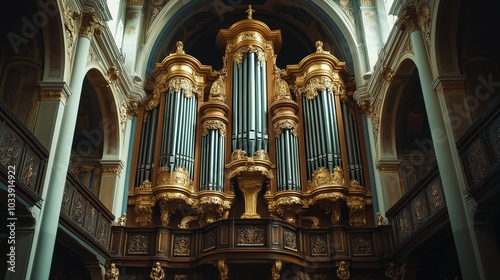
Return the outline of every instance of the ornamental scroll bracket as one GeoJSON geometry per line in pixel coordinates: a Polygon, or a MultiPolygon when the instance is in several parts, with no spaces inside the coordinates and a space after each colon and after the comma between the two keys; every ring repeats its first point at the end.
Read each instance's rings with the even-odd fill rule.
{"type": "Polygon", "coordinates": [[[190,197],[193,192],[193,183],[189,178],[189,173],[184,167],[178,167],[170,174],[168,168],[164,166],[159,170],[158,177],[156,184],[153,188],[153,192],[157,201],[159,202],[161,222],[162,226],[168,226],[170,222],[170,218],[173,213],[183,205],[189,207],[196,202],[190,197]]]}
{"type": "Polygon", "coordinates": [[[309,191],[311,195],[309,203],[311,205],[317,205],[324,209],[327,213],[331,215],[331,219],[332,225],[340,225],[341,221],[341,211],[342,207],[346,202],[348,191],[348,187],[345,183],[344,175],[342,169],[338,166],[336,166],[331,173],[325,167],[320,167],[313,172],[312,178],[309,182],[309,191]]]}

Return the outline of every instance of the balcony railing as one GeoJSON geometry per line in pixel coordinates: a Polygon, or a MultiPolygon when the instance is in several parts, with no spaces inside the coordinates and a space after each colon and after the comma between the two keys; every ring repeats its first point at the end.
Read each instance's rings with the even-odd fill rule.
{"type": "Polygon", "coordinates": [[[352,259],[371,264],[378,263],[380,267],[393,251],[393,240],[390,226],[382,226],[375,228],[347,228],[343,226],[324,228],[309,228],[297,227],[282,220],[272,219],[226,219],[217,221],[202,228],[175,229],[168,227],[129,227],[113,226],[110,244],[110,252],[117,265],[124,266],[141,266],[149,268],[152,259],[159,260],[168,264],[169,268],[178,268],[195,267],[201,263],[212,263],[219,259],[230,259],[235,262],[251,259],[261,261],[280,259],[293,263],[314,263],[320,266],[333,268],[336,260],[352,259]]]}
{"type": "Polygon", "coordinates": [[[439,174],[437,166],[433,166],[418,182],[393,206],[387,211],[386,215],[391,225],[393,225],[394,235],[398,246],[410,240],[421,231],[432,226],[431,222],[446,212],[446,203],[439,174]]]}
{"type": "Polygon", "coordinates": [[[457,143],[457,147],[461,156],[463,165],[468,182],[468,192],[475,200],[479,200],[483,195],[495,187],[500,187],[500,98],[496,98],[494,102],[472,126],[457,143]]]}
{"type": "Polygon", "coordinates": [[[109,255],[108,250],[109,240],[112,224],[114,220],[114,216],[90,190],[84,185],[80,181],[72,172],[68,172],[61,209],[61,218],[60,223],[67,227],[74,234],[91,246],[105,255],[109,255]]]}
{"type": "Polygon", "coordinates": [[[0,102],[0,171],[2,182],[9,186],[15,186],[16,196],[20,197],[32,205],[40,200],[43,189],[43,181],[48,158],[48,151],[38,140],[10,110],[6,106],[3,102],[0,102]]]}

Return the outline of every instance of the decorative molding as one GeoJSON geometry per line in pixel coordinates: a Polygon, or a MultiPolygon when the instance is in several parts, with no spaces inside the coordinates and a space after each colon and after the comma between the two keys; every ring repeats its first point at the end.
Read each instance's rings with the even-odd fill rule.
{"type": "Polygon", "coordinates": [[[387,65],[387,64],[383,66],[380,73],[383,79],[389,82],[391,82],[393,80],[394,76],[394,72],[389,65],[387,65]]]}
{"type": "Polygon", "coordinates": [[[225,259],[220,259],[219,261],[218,259],[217,265],[220,275],[220,280],[226,280],[228,279],[228,275],[229,271],[228,267],[225,262],[225,259]]]}
{"type": "Polygon", "coordinates": [[[44,90],[40,91],[40,98],[43,100],[56,100],[60,101],[64,104],[65,104],[68,96],[65,92],[61,90],[55,91],[42,91],[44,90]]]}

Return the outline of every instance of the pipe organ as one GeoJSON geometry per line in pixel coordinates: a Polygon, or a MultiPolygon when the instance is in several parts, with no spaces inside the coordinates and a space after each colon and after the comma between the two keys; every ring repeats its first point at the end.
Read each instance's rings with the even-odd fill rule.
{"type": "Polygon", "coordinates": [[[253,19],[250,11],[248,17],[219,32],[215,43],[224,54],[222,70],[213,70],[185,52],[182,42],[177,42],[176,51],[157,64],[150,77],[152,93],[140,111],[134,156],[133,186],[129,190],[129,226],[141,228],[160,226],[178,229],[201,228],[229,219],[281,220],[293,227],[324,228],[340,226],[355,227],[373,226],[371,193],[365,175],[360,111],[353,99],[354,81],[345,64],[323,48],[322,42],[316,42],[316,51],[306,57],[296,65],[288,65],[283,70],[277,66],[276,59],[282,46],[280,30],[272,30],[263,22],[253,19]]]}

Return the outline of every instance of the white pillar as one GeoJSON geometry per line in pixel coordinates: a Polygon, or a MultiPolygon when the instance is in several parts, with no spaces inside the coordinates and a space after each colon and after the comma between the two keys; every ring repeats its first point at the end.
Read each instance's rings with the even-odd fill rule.
{"type": "Polygon", "coordinates": [[[69,90],[70,89],[63,115],[60,131],[57,143],[57,148],[52,156],[54,161],[52,168],[48,174],[49,178],[49,184],[47,187],[46,199],[43,203],[40,222],[40,230],[37,244],[35,250],[32,270],[31,275],[31,279],[49,279],[50,272],[59,221],[60,212],[69,163],[73,139],[83,82],[86,72],[87,59],[90,47],[90,41],[97,26],[99,25],[98,20],[93,13],[84,13],[74,61],[69,90]]]}
{"type": "Polygon", "coordinates": [[[403,10],[402,20],[403,30],[407,29],[410,33],[411,42],[415,56],[415,63],[417,67],[430,128],[437,162],[445,196],[451,228],[455,243],[463,279],[485,279],[481,260],[476,247],[476,242],[474,232],[465,205],[465,198],[461,188],[464,184],[464,179],[462,174],[452,163],[459,158],[455,143],[449,143],[453,137],[448,137],[444,118],[440,106],[438,95],[432,86],[434,81],[423,35],[419,28],[415,5],[409,5],[403,10]]]}

